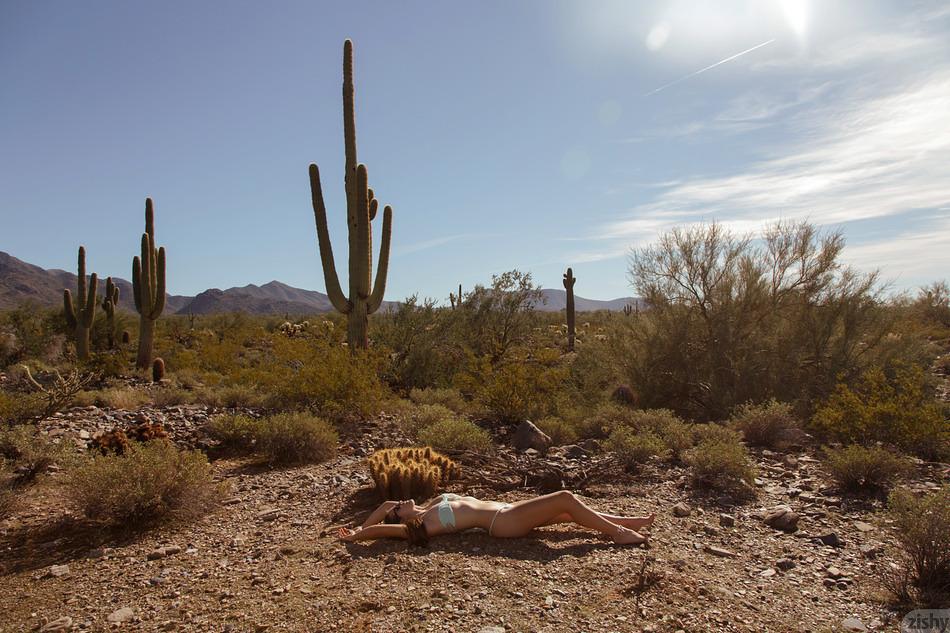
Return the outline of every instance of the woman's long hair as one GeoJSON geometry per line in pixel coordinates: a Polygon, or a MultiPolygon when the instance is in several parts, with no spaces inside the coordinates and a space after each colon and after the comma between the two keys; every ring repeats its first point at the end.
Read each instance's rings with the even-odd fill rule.
{"type": "Polygon", "coordinates": [[[402,521],[397,514],[394,507],[384,518],[383,522],[386,524],[396,524],[403,523],[407,528],[409,544],[427,548],[429,541],[429,536],[421,518],[417,517],[406,521],[402,521]]]}

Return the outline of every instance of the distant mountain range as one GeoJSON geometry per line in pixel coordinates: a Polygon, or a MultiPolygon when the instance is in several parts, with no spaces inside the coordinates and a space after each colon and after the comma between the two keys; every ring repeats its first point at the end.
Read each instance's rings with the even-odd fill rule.
{"type": "MultiPolygon", "coordinates": [[[[227,289],[208,289],[195,296],[166,295],[165,314],[204,314],[238,312],[261,315],[310,314],[333,311],[332,305],[327,295],[320,292],[295,288],[275,280],[260,286],[251,284],[227,289]]],[[[75,274],[58,269],[48,270],[22,261],[0,250],[0,309],[10,309],[29,301],[46,306],[61,306],[63,289],[67,288],[76,293],[77,278],[75,274]]],[[[610,310],[622,310],[625,304],[638,304],[636,298],[621,298],[608,301],[589,300],[575,295],[575,303],[577,311],[610,310]]],[[[546,289],[542,291],[546,302],[535,307],[540,311],[559,311],[566,307],[566,290],[546,289]]],[[[120,288],[119,308],[134,312],[131,282],[113,276],[113,282],[120,288]]],[[[397,306],[398,302],[383,302],[383,310],[397,306]]],[[[105,280],[100,279],[100,288],[104,288],[105,280]]]]}

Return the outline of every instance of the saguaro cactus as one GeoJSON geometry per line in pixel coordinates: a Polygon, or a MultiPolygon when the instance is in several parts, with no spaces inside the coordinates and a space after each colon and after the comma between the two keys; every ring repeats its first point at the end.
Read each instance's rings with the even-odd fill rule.
{"type": "Polygon", "coordinates": [[[108,347],[110,350],[114,348],[114,319],[115,309],[119,300],[119,289],[114,283],[111,276],[107,278],[106,293],[102,303],[102,307],[107,317],[107,335],[108,347]]]}
{"type": "Polygon", "coordinates": [[[75,309],[69,289],[64,289],[64,310],[68,326],[74,330],[76,340],[77,356],[80,360],[87,360],[89,356],[89,346],[90,330],[94,322],[97,303],[97,273],[92,273],[87,290],[85,267],[85,247],[80,246],[78,252],[78,285],[75,309]]]}
{"type": "Polygon", "coordinates": [[[458,294],[456,295],[450,292],[449,299],[453,310],[457,307],[461,307],[462,303],[462,284],[459,284],[458,290],[458,294]]]}
{"type": "Polygon", "coordinates": [[[319,248],[328,296],[335,309],[348,317],[347,341],[351,349],[368,347],[368,315],[376,311],[382,303],[388,270],[392,217],[392,207],[386,206],[384,210],[380,251],[375,283],[371,283],[373,254],[371,222],[376,216],[379,204],[369,186],[366,166],[357,162],[353,73],[353,48],[350,39],[344,42],[343,91],[345,158],[345,183],[349,244],[349,297],[344,296],[335,267],[318,167],[312,163],[309,168],[313,206],[318,237],[319,248]]]}
{"type": "Polygon", "coordinates": [[[568,329],[568,350],[572,352],[575,346],[575,311],[574,292],[573,290],[576,279],[573,275],[571,267],[569,267],[563,277],[563,284],[566,290],[566,314],[568,329]]]}
{"type": "Polygon", "coordinates": [[[145,211],[146,223],[146,230],[141,239],[141,259],[138,255],[133,258],[132,275],[134,301],[136,309],[140,315],[140,328],[136,366],[141,369],[150,369],[152,362],[154,324],[161,314],[165,303],[165,247],[155,248],[153,203],[151,198],[147,198],[145,211]]]}

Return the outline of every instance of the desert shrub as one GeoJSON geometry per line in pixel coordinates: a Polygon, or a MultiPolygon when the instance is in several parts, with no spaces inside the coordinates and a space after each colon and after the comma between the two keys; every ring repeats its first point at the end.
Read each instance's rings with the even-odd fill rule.
{"type": "Polygon", "coordinates": [[[390,312],[378,316],[372,323],[371,336],[376,343],[392,351],[388,365],[387,378],[392,386],[401,390],[429,387],[450,387],[462,356],[462,350],[451,334],[455,317],[451,312],[437,309],[434,300],[426,299],[420,303],[417,295],[412,295],[390,312]]]}
{"type": "Polygon", "coordinates": [[[34,393],[8,392],[0,390],[0,423],[12,425],[42,418],[45,408],[45,403],[41,396],[34,393]]]}
{"type": "Polygon", "coordinates": [[[242,452],[252,451],[257,441],[258,420],[245,415],[219,415],[213,417],[205,427],[205,431],[212,439],[217,440],[222,448],[229,451],[242,452]]]}
{"type": "Polygon", "coordinates": [[[68,461],[68,454],[62,445],[55,444],[37,430],[35,426],[27,424],[4,428],[0,428],[0,460],[6,460],[15,470],[14,483],[23,484],[31,482],[39,475],[45,473],[51,465],[68,461]]]}
{"type": "MultiPolygon", "coordinates": [[[[701,433],[701,439],[698,445],[686,453],[685,460],[690,467],[691,484],[698,489],[711,490],[729,494],[739,498],[745,498],[754,495],[753,488],[754,469],[747,449],[738,439],[738,433],[729,434],[719,432],[701,433]]],[[[716,428],[728,431],[722,427],[715,427],[706,424],[705,427],[716,428]]]]}
{"type": "Polygon", "coordinates": [[[559,366],[551,358],[531,359],[527,358],[515,359],[496,365],[492,364],[490,357],[485,356],[473,361],[468,370],[457,376],[457,383],[463,393],[471,393],[476,405],[486,418],[506,422],[515,422],[527,419],[537,419],[557,412],[561,390],[566,376],[566,369],[559,366]]]}
{"type": "Polygon", "coordinates": [[[619,378],[614,346],[611,341],[602,341],[589,337],[578,349],[570,365],[568,382],[565,387],[571,389],[571,398],[578,404],[589,408],[595,407],[605,400],[606,393],[616,385],[619,378]]]}
{"type": "Polygon", "coordinates": [[[194,451],[182,451],[166,440],[155,440],[144,444],[136,444],[124,455],[96,455],[67,474],[63,484],[68,498],[88,518],[115,525],[134,525],[166,518],[188,518],[204,512],[217,497],[219,492],[212,481],[209,464],[204,454],[194,451]]]}
{"type": "Polygon", "coordinates": [[[540,419],[535,423],[537,427],[551,438],[554,446],[561,446],[575,443],[578,439],[578,435],[573,425],[569,422],[559,417],[553,416],[549,416],[540,419]]]}
{"type": "Polygon", "coordinates": [[[777,449],[785,447],[794,437],[795,432],[799,430],[799,425],[790,405],[773,399],[763,404],[747,403],[736,408],[731,417],[729,423],[731,427],[741,432],[746,442],[751,445],[767,447],[777,449]]]}
{"type": "Polygon", "coordinates": [[[906,605],[916,604],[924,607],[937,608],[946,606],[950,598],[950,487],[943,487],[940,491],[920,497],[915,496],[907,490],[896,490],[888,497],[889,515],[894,521],[894,532],[902,550],[903,566],[885,579],[886,583],[898,600],[906,605]]]}
{"type": "Polygon", "coordinates": [[[640,395],[642,407],[669,407],[685,417],[698,420],[724,419],[738,403],[771,399],[797,403],[805,412],[832,390],[840,375],[850,378],[882,356],[886,346],[881,343],[892,321],[881,300],[881,288],[876,275],[862,275],[838,263],[844,243],[841,233],[821,235],[812,225],[780,223],[767,227],[759,240],[733,234],[716,224],[674,229],[656,243],[631,254],[629,270],[636,291],[651,307],[618,343],[626,348],[622,363],[630,386],[640,395]]]}
{"type": "Polygon", "coordinates": [[[867,370],[855,386],[839,384],[833,393],[816,412],[811,421],[812,428],[825,439],[849,443],[871,444],[875,442],[883,442],[928,459],[940,459],[950,455],[950,422],[927,388],[923,370],[919,366],[894,363],[886,369],[878,367],[867,370]]]}
{"type": "Polygon", "coordinates": [[[734,443],[742,443],[742,435],[737,431],[721,424],[713,423],[697,424],[692,427],[693,433],[693,439],[696,444],[713,442],[734,443]]]}
{"type": "Polygon", "coordinates": [[[469,406],[464,397],[459,390],[452,388],[412,388],[408,396],[412,402],[419,405],[441,405],[459,414],[465,414],[468,410],[469,406]]]}
{"type": "Polygon", "coordinates": [[[487,451],[491,445],[491,438],[488,432],[470,421],[452,418],[440,421],[425,428],[419,433],[418,439],[421,444],[429,446],[438,450],[465,450],[479,452],[487,451]]]}
{"type": "Polygon", "coordinates": [[[581,438],[593,438],[602,439],[607,437],[616,428],[620,426],[633,426],[632,421],[633,410],[615,403],[604,403],[587,415],[582,415],[578,420],[576,427],[581,438]]]}
{"type": "Polygon", "coordinates": [[[611,432],[605,443],[605,450],[614,452],[627,469],[635,469],[652,457],[664,455],[667,451],[666,445],[661,438],[649,431],[637,431],[628,427],[618,427],[611,432]]]}
{"type": "Polygon", "coordinates": [[[257,420],[256,428],[256,448],[263,453],[271,464],[284,465],[321,462],[333,456],[339,439],[337,433],[325,420],[307,413],[282,413],[257,420]]]}
{"type": "Polygon", "coordinates": [[[906,459],[883,448],[875,446],[869,447],[853,445],[842,449],[826,449],[826,465],[833,479],[841,489],[852,492],[877,492],[889,490],[899,478],[908,474],[910,467],[906,459]]]}
{"type": "Polygon", "coordinates": [[[128,410],[135,410],[149,402],[148,394],[143,390],[128,386],[106,388],[94,393],[93,401],[96,406],[128,410]]]}
{"type": "Polygon", "coordinates": [[[632,410],[624,416],[623,422],[639,432],[651,434],[659,438],[665,446],[669,456],[675,459],[679,459],[685,451],[693,446],[693,432],[691,426],[677,416],[669,409],[632,410]]]}
{"type": "Polygon", "coordinates": [[[190,403],[194,401],[194,393],[181,388],[164,385],[150,391],[148,394],[150,401],[156,406],[170,406],[190,403]]]}
{"type": "Polygon", "coordinates": [[[218,408],[257,408],[263,406],[268,398],[252,385],[221,385],[217,386],[203,386],[195,389],[192,397],[195,402],[218,408]]]}
{"type": "Polygon", "coordinates": [[[38,359],[53,363],[63,359],[65,339],[63,334],[66,330],[65,317],[62,308],[44,308],[31,303],[25,303],[17,308],[0,313],[0,368],[30,359],[38,359]]]}
{"type": "Polygon", "coordinates": [[[399,421],[400,426],[409,437],[416,439],[423,430],[432,425],[447,420],[455,420],[459,417],[452,411],[446,407],[439,404],[425,404],[408,408],[407,410],[400,414],[399,421]]]}

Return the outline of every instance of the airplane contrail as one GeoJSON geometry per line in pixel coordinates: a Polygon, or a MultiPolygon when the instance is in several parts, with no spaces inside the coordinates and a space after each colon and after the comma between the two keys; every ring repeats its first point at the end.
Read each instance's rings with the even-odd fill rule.
{"type": "Polygon", "coordinates": [[[774,42],[774,38],[735,54],[694,72],[693,72],[644,94],[644,97],[649,96],[709,70],[774,42]]]}

